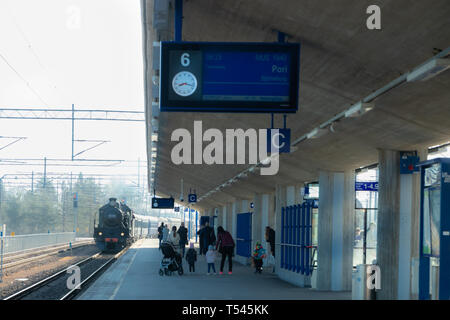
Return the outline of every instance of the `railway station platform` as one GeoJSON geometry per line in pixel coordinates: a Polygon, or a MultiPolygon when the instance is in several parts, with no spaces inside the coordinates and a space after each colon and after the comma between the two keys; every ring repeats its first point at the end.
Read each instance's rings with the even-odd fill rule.
{"type": "MultiPolygon", "coordinates": [[[[226,300],[232,299],[237,300],[326,300],[351,299],[351,292],[337,292],[319,291],[296,286],[282,280],[268,270],[260,275],[254,274],[252,268],[233,261],[233,275],[228,275],[226,271],[223,275],[207,275],[207,266],[204,256],[198,256],[195,273],[189,273],[187,263],[183,260],[184,275],[160,276],[158,272],[162,255],[158,248],[158,239],[145,239],[137,242],[91,285],[78,299],[83,300],[226,300]]],[[[216,262],[216,271],[219,271],[220,260],[216,262]]],[[[227,271],[227,261],[223,270],[227,271]]]]}

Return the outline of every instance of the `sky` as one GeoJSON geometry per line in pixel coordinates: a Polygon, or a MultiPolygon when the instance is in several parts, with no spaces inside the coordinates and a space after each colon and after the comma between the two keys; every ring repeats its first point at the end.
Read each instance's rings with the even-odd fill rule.
{"type": "MultiPolygon", "coordinates": [[[[25,108],[70,109],[73,103],[77,109],[96,109],[144,111],[143,65],[140,0],[0,0],[0,108],[25,108]]],[[[75,122],[75,139],[96,140],[112,141],[85,153],[79,157],[91,159],[110,159],[133,160],[127,164],[108,168],[100,167],[51,167],[51,160],[46,172],[75,172],[117,174],[138,174],[137,159],[144,166],[146,159],[145,134],[145,122],[80,121],[75,122]]],[[[0,151],[0,159],[36,158],[71,159],[71,122],[67,120],[18,120],[0,119],[0,136],[26,137],[27,138],[0,151]]],[[[4,166],[0,161],[0,176],[22,172],[43,172],[43,166],[4,166]]],[[[75,153],[93,144],[75,144],[75,153]]],[[[12,140],[0,138],[0,149],[12,140]]],[[[143,166],[139,172],[144,175],[146,170],[143,166]]]]}

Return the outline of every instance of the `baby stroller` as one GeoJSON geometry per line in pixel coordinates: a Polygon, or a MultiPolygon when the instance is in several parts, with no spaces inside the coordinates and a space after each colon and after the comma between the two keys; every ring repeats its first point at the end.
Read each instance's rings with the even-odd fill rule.
{"type": "Polygon", "coordinates": [[[172,275],[176,270],[180,276],[183,274],[182,259],[181,255],[177,252],[172,244],[164,241],[161,245],[161,250],[163,254],[163,258],[160,265],[159,274],[160,276],[167,275],[172,275]]]}

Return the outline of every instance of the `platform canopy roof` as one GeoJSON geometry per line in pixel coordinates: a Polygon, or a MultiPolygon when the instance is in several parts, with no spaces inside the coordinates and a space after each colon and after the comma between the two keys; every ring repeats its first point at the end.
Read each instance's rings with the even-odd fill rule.
{"type": "MultiPolygon", "coordinates": [[[[437,54],[450,47],[450,2],[446,0],[420,1],[378,1],[381,11],[381,30],[368,30],[366,26],[366,9],[373,1],[254,0],[250,1],[234,0],[220,1],[184,0],[183,41],[219,41],[230,42],[243,41],[276,42],[278,31],[285,32],[288,42],[302,43],[301,60],[299,112],[287,117],[287,126],[292,129],[292,141],[304,135],[354,104],[409,72],[437,54]]],[[[299,143],[293,152],[281,156],[279,173],[274,176],[262,176],[256,171],[198,202],[194,208],[201,209],[221,206],[236,199],[251,199],[255,193],[269,193],[274,191],[276,185],[298,184],[317,180],[319,170],[344,171],[372,164],[378,161],[378,149],[405,150],[416,150],[450,141],[450,70],[424,82],[403,82],[374,99],[375,108],[360,117],[342,119],[333,124],[334,131],[316,139],[308,139],[299,143]]],[[[171,160],[171,151],[176,142],[170,142],[171,133],[178,128],[185,128],[193,132],[193,120],[203,120],[203,129],[216,128],[223,130],[227,128],[269,128],[270,114],[160,113],[158,117],[159,126],[154,187],[158,195],[180,197],[180,179],[184,179],[184,198],[191,188],[201,197],[246,169],[250,165],[174,165],[171,160]]],[[[150,133],[152,124],[150,65],[153,41],[158,41],[153,25],[153,1],[143,1],[144,51],[147,68],[146,75],[147,127],[150,133]]],[[[275,119],[276,126],[282,126],[282,118],[279,114],[275,119]]],[[[149,137],[148,157],[153,154],[149,137]]],[[[169,31],[167,37],[173,38],[173,33],[169,31]]]]}

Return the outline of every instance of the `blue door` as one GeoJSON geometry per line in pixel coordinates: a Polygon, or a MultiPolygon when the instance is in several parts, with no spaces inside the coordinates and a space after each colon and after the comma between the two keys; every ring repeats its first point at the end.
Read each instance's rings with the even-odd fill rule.
{"type": "Polygon", "coordinates": [[[200,219],[200,225],[205,225],[206,222],[210,223],[210,217],[208,216],[201,216],[200,219]]]}
{"type": "Polygon", "coordinates": [[[237,215],[237,223],[236,250],[236,254],[245,257],[251,257],[251,250],[252,228],[252,218],[251,213],[242,213],[237,215]]]}

